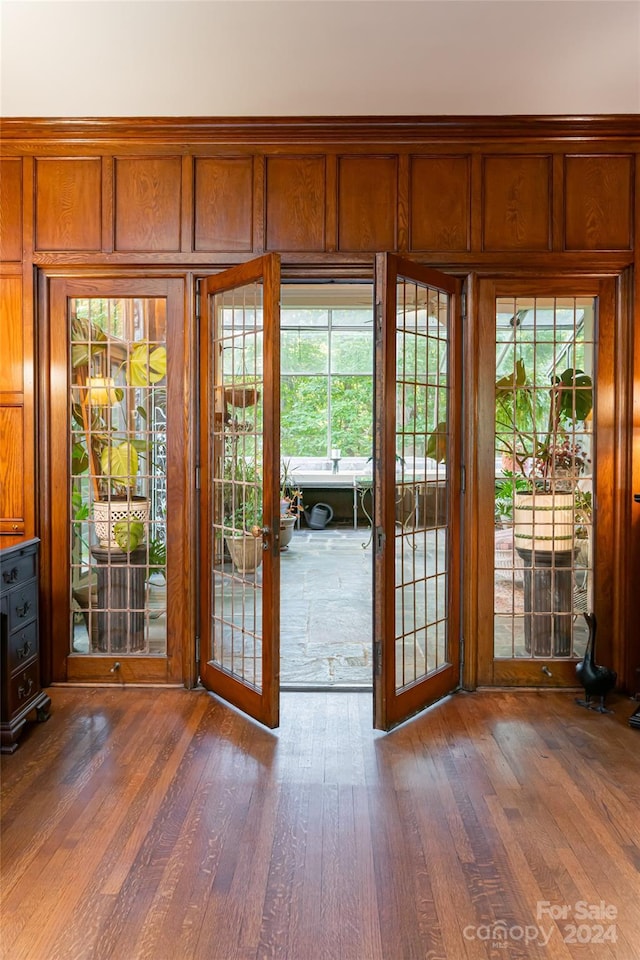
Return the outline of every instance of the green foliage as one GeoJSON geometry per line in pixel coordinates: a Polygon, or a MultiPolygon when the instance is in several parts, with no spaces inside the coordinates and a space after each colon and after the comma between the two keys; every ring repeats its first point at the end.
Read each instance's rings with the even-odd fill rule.
{"type": "Polygon", "coordinates": [[[224,526],[232,528],[233,532],[248,531],[254,526],[262,526],[262,479],[256,456],[245,452],[242,435],[235,434],[226,436],[226,454],[223,466],[223,488],[222,493],[224,526]]]}
{"type": "Polygon", "coordinates": [[[328,443],[328,425],[327,421],[328,399],[328,381],[327,377],[303,376],[283,377],[281,384],[281,434],[283,451],[289,456],[310,456],[323,457],[327,455],[328,443]]]}
{"type": "Polygon", "coordinates": [[[243,502],[231,513],[225,517],[225,527],[231,527],[234,533],[243,532],[250,532],[253,527],[262,527],[263,523],[261,496],[257,495],[247,495],[243,502]]]}
{"type": "Polygon", "coordinates": [[[131,386],[144,387],[157,383],[165,377],[167,368],[167,361],[166,346],[156,346],[153,350],[147,342],[141,342],[134,347],[130,354],[127,366],[127,380],[131,386]]]}
{"type": "Polygon", "coordinates": [[[116,522],[113,527],[113,537],[119,548],[126,552],[130,552],[136,549],[143,540],[145,531],[144,524],[138,520],[127,519],[116,522]]]}
{"type": "Polygon", "coordinates": [[[580,370],[567,369],[559,376],[552,378],[554,385],[551,391],[555,392],[558,412],[558,417],[567,421],[584,421],[592,410],[592,382],[590,377],[580,370]]]}
{"type": "Polygon", "coordinates": [[[523,359],[518,359],[513,375],[500,378],[496,383],[496,449],[511,458],[519,474],[530,476],[530,481],[546,488],[555,483],[563,472],[578,475],[587,461],[586,454],[579,443],[575,442],[569,433],[577,422],[583,422],[591,412],[593,399],[591,378],[580,369],[567,368],[560,374],[552,374],[548,391],[534,384],[528,376],[523,359]],[[541,424],[546,419],[546,427],[541,424]]]}
{"type": "Polygon", "coordinates": [[[345,376],[333,376],[331,383],[331,417],[329,441],[329,448],[334,447],[339,448],[343,457],[369,456],[373,445],[372,378],[368,376],[345,376]]]}
{"type": "Polygon", "coordinates": [[[280,503],[281,515],[297,518],[304,508],[302,501],[302,491],[295,484],[290,464],[290,460],[281,460],[280,485],[280,503]]]}
{"type": "Polygon", "coordinates": [[[89,513],[88,505],[84,499],[82,493],[79,489],[74,488],[71,495],[72,511],[72,517],[75,522],[79,522],[88,519],[89,513]]]}
{"type": "Polygon", "coordinates": [[[72,368],[88,367],[92,357],[102,353],[106,350],[107,337],[104,331],[94,322],[90,322],[84,318],[77,316],[72,319],[71,326],[71,352],[72,368]]]}
{"type": "Polygon", "coordinates": [[[148,556],[147,561],[150,575],[156,573],[166,575],[167,554],[166,543],[158,538],[151,538],[148,545],[148,556]]]}
{"type": "Polygon", "coordinates": [[[328,378],[323,376],[285,376],[281,384],[281,430],[283,450],[287,456],[326,457],[332,446],[340,448],[343,456],[367,456],[371,453],[373,427],[372,418],[372,378],[368,375],[345,375],[331,377],[331,421],[328,423],[328,378]]]}
{"type": "Polygon", "coordinates": [[[72,443],[72,472],[74,476],[80,476],[88,470],[89,462],[88,453],[85,445],[80,442],[76,441],[72,443]]]}
{"type": "MultiPolygon", "coordinates": [[[[130,393],[132,402],[135,394],[115,384],[107,391],[114,407],[93,405],[76,403],[72,407],[72,423],[74,434],[72,449],[72,473],[79,477],[91,468],[97,473],[101,496],[126,493],[135,489],[140,466],[140,456],[149,455],[149,446],[146,441],[137,438],[133,429],[118,429],[114,408],[116,403],[122,406],[121,423],[130,424],[129,411],[126,406],[130,393]],[[86,435],[85,417],[90,419],[90,438],[86,435]]],[[[83,391],[94,369],[102,376],[107,360],[108,338],[95,317],[91,320],[78,315],[71,320],[71,350],[72,366],[83,391]]],[[[151,345],[146,340],[134,343],[119,368],[128,386],[142,388],[157,384],[166,376],[167,354],[165,345],[151,345]]],[[[143,405],[136,405],[135,411],[145,421],[148,414],[143,405]]]]}
{"type": "Polygon", "coordinates": [[[310,330],[298,331],[291,331],[283,330],[281,340],[281,370],[283,375],[296,374],[325,374],[328,370],[328,339],[327,332],[310,330]]]}
{"type": "Polygon", "coordinates": [[[495,514],[497,520],[504,520],[511,521],[513,518],[513,510],[516,491],[525,492],[530,489],[530,485],[527,479],[521,474],[517,474],[510,471],[504,471],[504,478],[497,480],[495,486],[495,514]]]}
{"type": "Polygon", "coordinates": [[[106,446],[102,449],[100,464],[102,473],[116,489],[121,485],[132,489],[135,485],[139,462],[138,453],[134,445],[126,440],[119,443],[106,446]]]}
{"type": "Polygon", "coordinates": [[[548,409],[544,402],[545,392],[534,390],[533,385],[528,381],[525,365],[523,359],[517,359],[514,372],[496,380],[495,387],[496,405],[495,421],[496,451],[510,457],[520,473],[524,473],[526,462],[536,456],[538,431],[544,431],[544,425],[548,416],[548,409]]]}
{"type": "Polygon", "coordinates": [[[592,491],[577,489],[574,495],[575,520],[578,525],[576,531],[578,538],[587,539],[589,532],[589,528],[592,522],[593,511],[592,498],[592,491]]]}

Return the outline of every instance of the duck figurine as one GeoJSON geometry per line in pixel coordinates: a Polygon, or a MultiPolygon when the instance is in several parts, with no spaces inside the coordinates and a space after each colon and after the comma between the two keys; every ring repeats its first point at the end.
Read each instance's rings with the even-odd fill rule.
{"type": "Polygon", "coordinates": [[[606,696],[615,686],[617,679],[616,672],[607,667],[596,665],[595,659],[596,618],[595,614],[584,613],[584,617],[588,627],[589,635],[583,659],[576,666],[576,676],[585,690],[585,700],[576,699],[576,703],[589,709],[593,709],[601,713],[613,713],[604,706],[606,696]],[[595,705],[592,701],[592,697],[599,697],[599,705],[595,705]]]}

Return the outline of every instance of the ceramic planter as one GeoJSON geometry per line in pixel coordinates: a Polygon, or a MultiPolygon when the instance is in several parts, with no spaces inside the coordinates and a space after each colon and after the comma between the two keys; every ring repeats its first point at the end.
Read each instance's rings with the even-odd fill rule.
{"type": "Polygon", "coordinates": [[[531,493],[516,493],[514,511],[514,538],[516,547],[529,551],[558,552],[573,550],[574,541],[574,498],[572,493],[547,493],[535,491],[531,493]]]}
{"type": "Polygon", "coordinates": [[[93,514],[95,531],[101,547],[113,550],[122,550],[115,538],[114,529],[117,523],[128,523],[136,521],[142,523],[144,527],[144,533],[138,543],[144,543],[148,526],[150,507],[149,499],[139,496],[128,497],[113,497],[108,500],[96,500],[93,504],[93,514]]]}
{"type": "Polygon", "coordinates": [[[225,540],[229,553],[236,569],[241,573],[246,573],[255,571],[261,564],[263,555],[262,540],[253,536],[252,534],[247,533],[234,536],[225,537],[225,540]]]}

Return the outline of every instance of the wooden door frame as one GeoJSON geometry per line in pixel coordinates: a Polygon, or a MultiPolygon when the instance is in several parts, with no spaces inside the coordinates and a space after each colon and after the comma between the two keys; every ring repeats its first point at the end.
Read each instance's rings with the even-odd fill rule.
{"type": "Polygon", "coordinates": [[[49,602],[43,605],[43,637],[50,637],[43,670],[45,684],[63,682],[173,684],[192,686],[194,682],[194,653],[192,644],[179,644],[177,638],[187,632],[194,637],[194,585],[189,573],[194,561],[185,535],[180,536],[178,530],[191,531],[194,524],[192,481],[193,450],[191,393],[187,380],[193,343],[188,279],[184,272],[93,268],[48,268],[38,272],[39,335],[38,350],[38,402],[39,418],[38,443],[38,500],[39,526],[50,534],[42,539],[41,574],[41,593],[49,602]],[[51,325],[54,310],[62,310],[67,296],[114,296],[166,298],[168,303],[167,343],[169,363],[175,395],[184,401],[174,416],[172,429],[173,453],[169,450],[169,468],[174,478],[173,492],[169,492],[168,528],[173,532],[172,562],[167,567],[167,591],[175,598],[167,631],[167,653],[164,657],[128,655],[122,658],[118,675],[111,671],[117,655],[80,657],[70,679],[68,632],[56,630],[55,609],[68,609],[69,547],[65,529],[68,520],[67,511],[54,502],[57,495],[53,482],[54,463],[68,463],[68,435],[64,438],[52,429],[52,418],[63,403],[58,391],[68,388],[66,374],[54,361],[55,349],[52,344],[51,325]],[[179,457],[178,449],[187,452],[179,457]]]}
{"type": "Polygon", "coordinates": [[[576,275],[570,273],[520,277],[472,277],[473,322],[468,323],[467,355],[474,359],[468,373],[474,384],[475,408],[469,411],[467,437],[475,437],[468,463],[465,549],[467,556],[464,593],[469,593],[465,621],[465,634],[477,638],[476,657],[465,666],[464,687],[507,685],[549,688],[559,685],[575,686],[575,660],[554,660],[551,678],[541,672],[542,659],[522,662],[520,678],[496,666],[489,654],[488,629],[482,620],[481,599],[488,591],[488,578],[493,576],[493,553],[483,540],[482,530],[494,524],[485,478],[493,475],[494,443],[495,296],[504,295],[526,295],[591,296],[598,298],[595,352],[598,396],[594,424],[598,437],[598,456],[596,466],[597,525],[594,576],[598,591],[594,608],[598,619],[598,656],[620,673],[624,667],[625,649],[614,652],[613,630],[623,630],[626,588],[624,572],[628,541],[630,498],[620,499],[615,493],[624,483],[630,451],[622,443],[622,427],[630,414],[629,357],[621,353],[628,344],[629,317],[620,293],[621,277],[576,275]],[[611,350],[601,346],[603,318],[610,324],[613,335],[611,350]]]}
{"type": "MultiPolygon", "coordinates": [[[[497,272],[478,263],[451,263],[437,266],[466,281],[466,319],[463,325],[463,359],[465,398],[463,421],[463,458],[466,476],[462,530],[463,570],[463,623],[464,651],[462,686],[470,691],[479,685],[477,646],[478,611],[478,539],[477,426],[479,421],[478,374],[487,347],[480,342],[478,327],[480,281],[488,280],[499,282],[519,276],[524,284],[533,278],[580,282],[586,276],[614,284],[618,367],[625,381],[617,386],[615,402],[615,473],[618,486],[614,515],[615,572],[614,581],[613,628],[619,637],[628,637],[630,624],[624,622],[625,597],[630,588],[624,579],[632,553],[636,549],[631,542],[631,495],[633,364],[633,290],[639,286],[628,265],[628,258],[604,263],[602,257],[588,270],[574,261],[573,270],[566,265],[530,270],[497,272]]],[[[36,421],[36,522],[39,532],[51,531],[50,446],[48,280],[56,277],[83,278],[155,278],[180,279],[184,284],[185,368],[195,369],[195,279],[220,272],[222,264],[205,271],[195,262],[180,267],[90,264],[43,265],[35,270],[37,302],[36,421]]],[[[190,548],[185,565],[193,571],[197,554],[194,547],[196,525],[193,474],[195,467],[195,392],[192,384],[185,388],[183,427],[185,435],[185,529],[190,535],[190,548]]],[[[43,538],[42,564],[43,683],[59,682],[60,673],[47,640],[56,630],[51,617],[51,570],[54,554],[49,536],[43,538]]],[[[288,258],[283,263],[283,278],[326,277],[328,272],[341,279],[373,280],[372,262],[355,264],[297,263],[288,258]]],[[[185,629],[188,635],[183,651],[183,683],[190,688],[197,682],[195,643],[195,593],[190,577],[185,578],[185,629]]],[[[634,658],[628,638],[617,650],[613,665],[621,675],[630,677],[634,658]]],[[[406,259],[421,262],[414,254],[406,259]]],[[[106,681],[115,682],[111,674],[106,681]]]]}

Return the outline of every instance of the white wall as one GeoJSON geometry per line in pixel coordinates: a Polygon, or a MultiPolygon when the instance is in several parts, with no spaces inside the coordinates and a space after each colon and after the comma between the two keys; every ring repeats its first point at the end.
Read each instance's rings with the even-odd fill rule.
{"type": "Polygon", "coordinates": [[[69,0],[0,0],[0,113],[4,116],[246,116],[444,114],[583,114],[640,112],[640,2],[636,0],[537,0],[439,0],[239,0],[224,2],[189,0],[69,0]]]}

